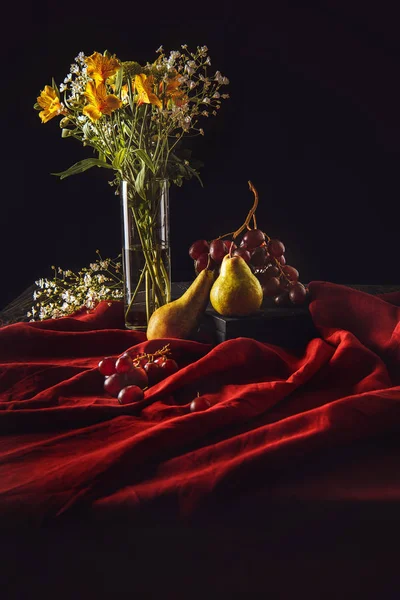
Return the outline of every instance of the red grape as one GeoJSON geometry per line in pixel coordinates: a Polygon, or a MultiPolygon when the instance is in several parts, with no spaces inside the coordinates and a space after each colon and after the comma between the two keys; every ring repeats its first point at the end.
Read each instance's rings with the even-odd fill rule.
{"type": "Polygon", "coordinates": [[[307,291],[304,285],[299,282],[293,284],[290,289],[289,294],[290,301],[294,304],[303,304],[306,299],[307,295],[307,291]]]}
{"type": "Polygon", "coordinates": [[[281,307],[288,306],[290,302],[289,297],[289,295],[287,291],[285,291],[281,293],[274,298],[274,301],[276,305],[281,307]]]}
{"type": "Polygon", "coordinates": [[[130,385],[121,389],[121,390],[118,394],[118,402],[123,405],[136,402],[143,400],[144,396],[143,390],[139,387],[135,385],[130,385]]]}
{"type": "Polygon", "coordinates": [[[279,292],[280,286],[280,282],[278,278],[276,277],[272,277],[269,279],[264,283],[262,285],[263,292],[264,296],[273,296],[279,292]]]}
{"type": "Polygon", "coordinates": [[[153,361],[149,361],[144,367],[145,371],[146,371],[149,384],[149,386],[155,385],[157,383],[163,378],[163,373],[161,368],[160,365],[153,361]]]}
{"type": "Polygon", "coordinates": [[[128,353],[124,353],[124,354],[120,356],[117,360],[115,364],[115,369],[117,373],[126,373],[130,371],[134,368],[132,359],[128,353]]]}
{"type": "Polygon", "coordinates": [[[267,279],[272,277],[276,277],[279,276],[280,272],[280,270],[278,266],[274,264],[272,264],[268,266],[265,271],[265,275],[267,279]]]}
{"type": "Polygon", "coordinates": [[[262,267],[265,265],[266,261],[267,250],[265,246],[261,246],[254,249],[251,254],[251,259],[250,261],[253,266],[258,267],[262,267]]]}
{"type": "Polygon", "coordinates": [[[190,411],[193,412],[202,411],[208,409],[211,405],[211,404],[206,398],[202,397],[197,397],[191,402],[190,407],[190,411]]]}
{"type": "Polygon", "coordinates": [[[208,253],[204,253],[199,256],[195,262],[195,270],[197,274],[198,274],[208,266],[210,270],[211,269],[215,266],[215,264],[214,260],[210,257],[208,253]]]}
{"type": "Polygon", "coordinates": [[[248,248],[255,248],[261,245],[265,240],[265,236],[263,232],[259,229],[249,229],[244,235],[242,240],[248,248]]]}
{"type": "Polygon", "coordinates": [[[122,388],[126,385],[124,379],[123,375],[115,373],[105,378],[104,384],[104,390],[112,396],[117,397],[122,388]]]}
{"type": "Polygon", "coordinates": [[[162,377],[165,378],[174,373],[178,371],[179,369],[178,365],[174,359],[165,357],[166,356],[163,356],[157,359],[153,362],[157,363],[162,371],[162,377]]]}
{"type": "Polygon", "coordinates": [[[136,385],[142,389],[150,385],[149,382],[146,369],[146,364],[144,367],[140,366],[134,366],[132,370],[128,372],[123,374],[125,385],[123,386],[132,385],[136,385]]]}
{"type": "Polygon", "coordinates": [[[286,265],[286,259],[284,255],[282,254],[281,256],[277,257],[276,257],[278,261],[282,266],[285,265],[286,265]]]}
{"type": "Polygon", "coordinates": [[[228,252],[227,248],[226,246],[222,240],[214,239],[216,240],[212,240],[210,244],[210,248],[209,252],[212,259],[217,263],[221,263],[224,257],[228,252]]]}
{"type": "Polygon", "coordinates": [[[102,359],[98,364],[98,369],[101,374],[105,376],[109,376],[114,374],[116,371],[115,367],[116,363],[116,358],[112,356],[107,356],[102,359]]]}
{"type": "Polygon", "coordinates": [[[228,254],[232,245],[232,251],[236,249],[237,247],[237,245],[231,240],[223,240],[224,243],[227,249],[228,252],[228,254]]]}
{"type": "Polygon", "coordinates": [[[289,265],[282,266],[282,270],[288,278],[292,281],[297,281],[299,277],[299,273],[298,270],[293,267],[289,265]]]}
{"type": "Polygon", "coordinates": [[[268,243],[268,252],[274,257],[279,257],[283,255],[285,251],[285,247],[283,243],[280,240],[276,239],[271,239],[268,243]]]}
{"type": "Polygon", "coordinates": [[[196,240],[190,247],[189,251],[189,255],[193,260],[197,260],[201,254],[206,253],[208,254],[209,250],[209,245],[207,241],[205,240],[196,240]]]}
{"type": "Polygon", "coordinates": [[[250,252],[243,247],[239,247],[241,248],[237,248],[233,253],[233,256],[240,256],[246,263],[250,263],[251,257],[251,256],[250,252]]]}

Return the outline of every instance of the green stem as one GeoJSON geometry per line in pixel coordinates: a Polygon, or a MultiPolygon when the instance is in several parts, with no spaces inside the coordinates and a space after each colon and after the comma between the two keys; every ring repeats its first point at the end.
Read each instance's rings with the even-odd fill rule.
{"type": "Polygon", "coordinates": [[[147,246],[147,241],[144,240],[135,209],[132,202],[131,208],[132,212],[136,225],[142,249],[145,259],[146,267],[151,278],[155,291],[159,305],[160,306],[164,304],[164,299],[161,293],[160,287],[159,287],[155,273],[154,273],[151,260],[147,246]]]}
{"type": "MultiPolygon", "coordinates": [[[[148,324],[151,315],[150,312],[150,297],[149,274],[147,269],[145,267],[145,287],[146,307],[146,320],[148,324]]],[[[154,286],[152,286],[153,288],[154,290],[154,286]]]]}
{"type": "Polygon", "coordinates": [[[141,272],[138,282],[130,300],[129,306],[128,307],[125,312],[125,320],[128,320],[128,315],[132,307],[132,305],[136,297],[146,271],[146,268],[144,267],[141,272]]]}

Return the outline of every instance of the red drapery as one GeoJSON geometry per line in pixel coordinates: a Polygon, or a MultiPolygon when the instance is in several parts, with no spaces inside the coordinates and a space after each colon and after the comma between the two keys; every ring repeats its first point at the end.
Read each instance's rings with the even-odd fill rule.
{"type": "Polygon", "coordinates": [[[400,292],[377,297],[329,282],[312,282],[310,312],[320,335],[296,353],[243,337],[213,346],[193,341],[168,340],[180,370],[147,391],[144,403],[123,406],[103,392],[103,378],[97,370],[98,360],[107,355],[118,355],[129,349],[152,352],[166,341],[147,341],[144,334],[124,330],[122,305],[102,303],[93,313],[42,322],[18,323],[0,328],[0,525],[8,527],[56,523],[77,513],[105,520],[119,514],[131,518],[163,512],[189,520],[214,505],[232,506],[241,498],[267,490],[270,498],[293,496],[318,499],[400,501],[400,444],[392,443],[400,429],[400,292]],[[206,396],[212,406],[204,412],[190,413],[189,404],[198,394],[206,396]],[[369,448],[351,465],[343,459],[343,449],[349,446],[369,448]],[[306,469],[318,457],[320,475],[306,469]],[[390,450],[381,450],[389,439],[390,450]]]}

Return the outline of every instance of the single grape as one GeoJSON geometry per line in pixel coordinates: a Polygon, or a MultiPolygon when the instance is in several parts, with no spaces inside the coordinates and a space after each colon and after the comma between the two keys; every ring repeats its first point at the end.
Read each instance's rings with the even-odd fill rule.
{"type": "Polygon", "coordinates": [[[215,261],[210,257],[208,253],[204,253],[199,256],[195,262],[195,272],[198,274],[208,266],[209,270],[215,267],[215,261]]]}
{"type": "Polygon", "coordinates": [[[132,359],[128,353],[124,353],[124,354],[120,356],[117,360],[115,364],[115,369],[117,373],[126,373],[130,371],[134,368],[132,359]]]}
{"type": "Polygon", "coordinates": [[[276,277],[272,277],[269,279],[264,283],[262,285],[263,294],[267,297],[276,295],[279,292],[280,288],[280,282],[278,278],[276,277]]]}
{"type": "Polygon", "coordinates": [[[268,252],[274,257],[279,257],[283,255],[285,251],[285,247],[283,243],[280,240],[276,239],[271,239],[268,243],[268,252]]]}
{"type": "Polygon", "coordinates": [[[304,285],[299,282],[296,282],[296,283],[292,285],[290,290],[289,293],[289,298],[292,303],[296,305],[303,304],[305,301],[307,297],[307,291],[304,285]]]}
{"type": "Polygon", "coordinates": [[[165,357],[166,356],[161,356],[163,357],[158,358],[153,362],[157,363],[160,367],[162,374],[163,378],[165,378],[174,373],[178,371],[179,369],[178,365],[174,359],[165,357]]]}
{"type": "Polygon", "coordinates": [[[227,248],[223,241],[219,239],[211,240],[209,252],[211,257],[217,264],[222,262],[222,261],[224,257],[228,252],[227,248]]]}
{"type": "Polygon", "coordinates": [[[196,241],[190,246],[189,251],[189,255],[193,260],[197,260],[201,254],[206,253],[208,254],[209,250],[209,245],[207,241],[202,239],[196,241]]]}
{"type": "Polygon", "coordinates": [[[276,257],[278,261],[282,266],[285,265],[286,265],[286,259],[284,255],[282,254],[281,256],[277,257],[276,257]]]}
{"type": "Polygon", "coordinates": [[[227,249],[228,253],[230,252],[231,247],[232,245],[232,253],[237,247],[237,245],[231,240],[223,240],[224,243],[227,249]]]}
{"type": "Polygon", "coordinates": [[[117,398],[119,403],[123,405],[136,402],[143,400],[144,396],[143,390],[139,387],[135,385],[130,385],[121,389],[121,390],[118,394],[117,398]]]}
{"type": "Polygon", "coordinates": [[[105,378],[103,386],[106,392],[112,396],[117,397],[122,388],[126,385],[124,379],[123,375],[115,373],[105,378]]]}
{"type": "Polygon", "coordinates": [[[293,267],[289,265],[282,266],[282,270],[288,278],[292,281],[297,281],[299,277],[299,273],[298,270],[293,267]]]}
{"type": "Polygon", "coordinates": [[[266,260],[267,250],[265,246],[261,246],[256,248],[251,252],[251,258],[250,263],[254,266],[260,268],[264,266],[265,266],[266,260]]]}
{"type": "Polygon", "coordinates": [[[146,370],[144,365],[144,367],[140,366],[134,366],[132,370],[128,372],[123,374],[125,385],[136,385],[142,389],[148,386],[149,382],[146,370]]]}
{"type": "Polygon", "coordinates": [[[252,249],[257,247],[261,245],[265,240],[265,236],[263,232],[259,229],[249,229],[244,235],[242,240],[246,245],[247,247],[252,249]]]}
{"type": "Polygon", "coordinates": [[[275,304],[280,307],[284,307],[289,305],[290,304],[289,295],[287,291],[284,291],[276,296],[274,299],[275,304]]]}
{"type": "Polygon", "coordinates": [[[159,364],[158,364],[154,361],[149,361],[145,366],[144,368],[147,374],[148,382],[148,386],[152,386],[159,382],[163,377],[163,372],[159,364]]]}
{"type": "Polygon", "coordinates": [[[211,405],[211,404],[206,398],[202,397],[197,397],[191,402],[190,406],[190,410],[191,412],[195,412],[202,411],[208,409],[211,405]]]}
{"type": "Polygon", "coordinates": [[[243,247],[240,247],[233,251],[233,256],[240,256],[246,263],[250,263],[251,257],[251,256],[250,252],[243,247]]]}
{"type": "Polygon", "coordinates": [[[115,367],[117,358],[112,356],[107,356],[102,359],[98,364],[98,369],[101,374],[105,376],[109,376],[114,374],[116,371],[115,367]]]}
{"type": "Polygon", "coordinates": [[[280,273],[280,271],[279,267],[275,264],[271,264],[266,268],[265,273],[267,279],[268,279],[272,277],[278,277],[280,273]]]}

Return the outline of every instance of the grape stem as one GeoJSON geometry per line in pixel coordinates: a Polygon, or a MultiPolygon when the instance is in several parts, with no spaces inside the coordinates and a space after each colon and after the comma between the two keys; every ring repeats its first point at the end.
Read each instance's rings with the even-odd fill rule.
{"type": "Polygon", "coordinates": [[[248,181],[249,187],[252,192],[253,192],[254,196],[254,201],[253,205],[248,214],[245,221],[241,227],[235,231],[225,234],[215,239],[219,239],[218,240],[232,235],[234,240],[244,229],[252,229],[249,224],[253,217],[254,228],[257,228],[256,218],[255,216],[255,212],[257,208],[259,199],[258,193],[251,181],[248,181]]]}
{"type": "Polygon", "coordinates": [[[168,356],[171,352],[169,343],[168,343],[160,349],[157,350],[153,353],[148,353],[144,352],[140,353],[133,358],[133,363],[138,362],[141,358],[145,358],[151,361],[153,361],[155,356],[168,356]]]}

